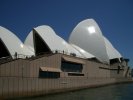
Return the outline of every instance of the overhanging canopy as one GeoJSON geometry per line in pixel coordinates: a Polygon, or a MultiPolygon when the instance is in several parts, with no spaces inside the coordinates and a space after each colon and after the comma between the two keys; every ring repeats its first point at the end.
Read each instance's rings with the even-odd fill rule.
{"type": "Polygon", "coordinates": [[[40,67],[41,71],[45,71],[54,72],[60,72],[62,71],[58,68],[46,67],[40,67]]]}
{"type": "Polygon", "coordinates": [[[63,58],[63,60],[70,62],[78,63],[81,64],[85,64],[85,62],[79,59],[67,57],[65,56],[61,57],[63,58]]]}

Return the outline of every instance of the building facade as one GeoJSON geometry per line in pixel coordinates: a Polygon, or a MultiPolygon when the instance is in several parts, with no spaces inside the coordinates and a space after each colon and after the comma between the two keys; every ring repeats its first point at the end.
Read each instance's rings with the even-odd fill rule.
{"type": "Polygon", "coordinates": [[[0,26],[0,46],[1,50],[0,55],[0,98],[8,98],[28,96],[43,95],[53,93],[73,90],[91,87],[103,86],[104,85],[125,82],[132,82],[132,77],[131,79],[132,72],[131,68],[127,65],[129,60],[124,58],[102,34],[100,29],[94,20],[90,19],[87,19],[78,24],[71,34],[69,40],[69,44],[63,39],[56,34],[52,28],[46,25],[40,26],[33,29],[29,34],[23,44],[13,33],[6,29],[0,26]]]}

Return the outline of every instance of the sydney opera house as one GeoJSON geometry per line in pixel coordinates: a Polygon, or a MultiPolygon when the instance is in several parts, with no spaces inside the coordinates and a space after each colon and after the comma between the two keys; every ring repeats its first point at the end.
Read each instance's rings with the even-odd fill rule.
{"type": "Polygon", "coordinates": [[[14,34],[10,31],[4,27],[0,26],[0,97],[5,98],[26,96],[41,95],[52,93],[65,91],[98,86],[115,83],[127,82],[132,81],[131,76],[131,69],[128,65],[129,59],[124,58],[116,49],[111,43],[102,33],[97,23],[92,19],[87,19],[82,21],[74,28],[69,37],[69,41],[66,41],[55,33],[55,32],[50,26],[44,25],[33,28],[26,38],[24,43],[14,34]]]}

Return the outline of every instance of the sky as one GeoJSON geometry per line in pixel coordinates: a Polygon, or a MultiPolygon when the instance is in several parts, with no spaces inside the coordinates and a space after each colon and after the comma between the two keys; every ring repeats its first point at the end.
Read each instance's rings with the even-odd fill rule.
{"type": "Polygon", "coordinates": [[[98,24],[101,29],[104,36],[107,37],[117,50],[121,53],[123,57],[131,59],[129,65],[133,67],[133,52],[132,54],[133,48],[133,0],[0,0],[0,26],[2,26],[8,29],[18,36],[23,42],[31,30],[36,27],[42,25],[48,25],[52,27],[57,34],[58,35],[67,41],[69,37],[69,36],[76,25],[81,21],[89,18],[93,18],[98,24]]]}

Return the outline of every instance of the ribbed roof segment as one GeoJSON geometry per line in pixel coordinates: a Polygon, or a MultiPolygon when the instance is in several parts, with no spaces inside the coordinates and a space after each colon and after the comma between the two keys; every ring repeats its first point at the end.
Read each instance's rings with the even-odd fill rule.
{"type": "MultiPolygon", "coordinates": [[[[34,55],[34,52],[30,51],[21,41],[17,36],[7,29],[3,27],[0,26],[0,38],[8,50],[11,56],[14,57],[15,52],[17,52],[17,54],[26,55],[26,56],[30,56],[34,55]]],[[[25,56],[21,56],[19,57],[23,57],[25,56]]]]}
{"type": "Polygon", "coordinates": [[[35,28],[33,28],[35,29],[31,31],[27,37],[25,41],[25,45],[30,48],[30,49],[34,51],[34,44],[33,35],[33,31],[36,31],[36,35],[37,33],[43,40],[47,45],[52,52],[56,51],[57,50],[63,52],[64,50],[64,53],[70,53],[68,54],[73,53],[75,53],[77,56],[82,57],[82,54],[81,54],[74,48],[70,45],[63,39],[57,35],[56,34],[52,28],[46,25],[41,25],[43,26],[39,26],[35,28]]]}
{"type": "Polygon", "coordinates": [[[111,62],[110,61],[110,59],[116,58],[120,58],[121,56],[121,55],[112,45],[103,35],[98,25],[95,21],[96,20],[91,19],[87,19],[82,21],[73,29],[73,30],[69,38],[69,43],[75,44],[76,45],[81,48],[90,53],[96,57],[101,61],[107,63],[111,62]]]}

